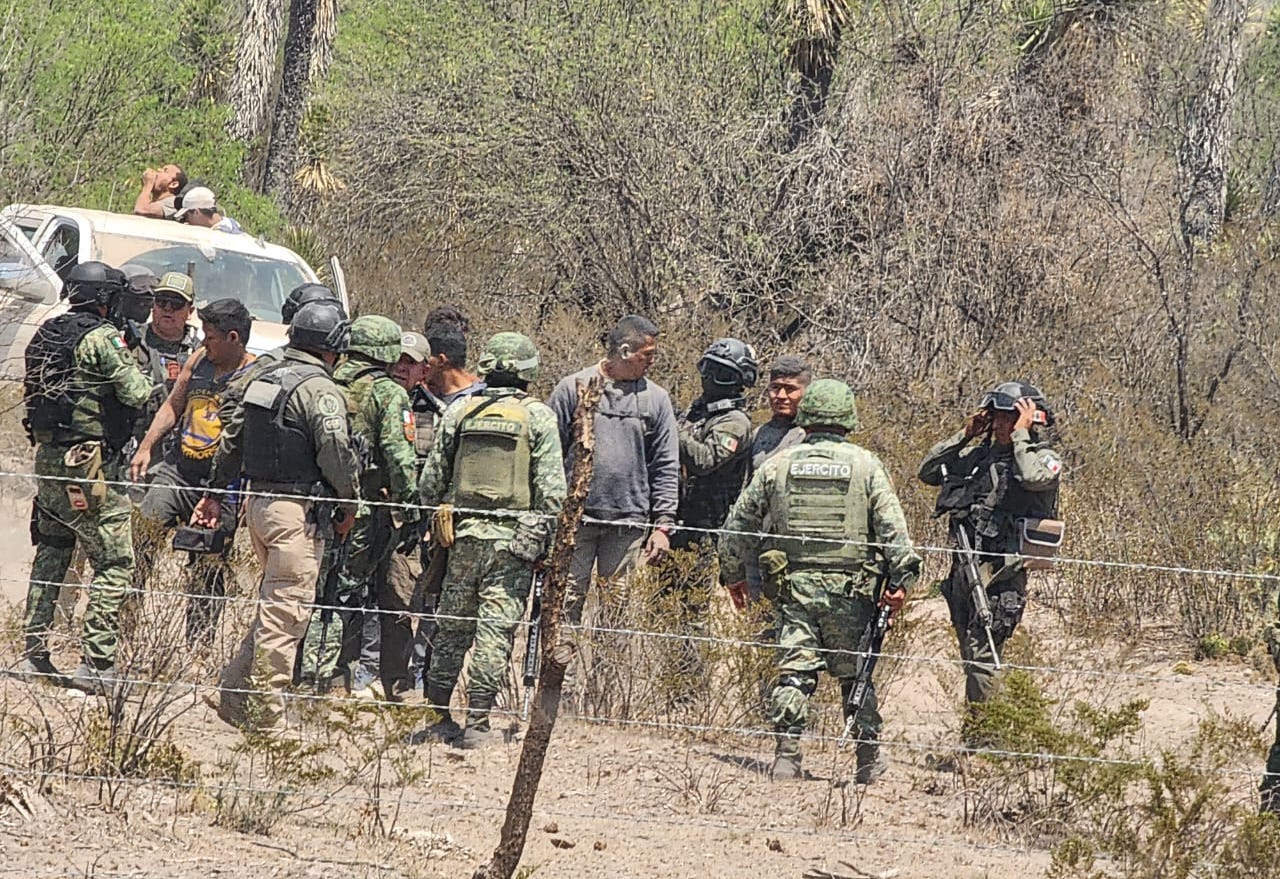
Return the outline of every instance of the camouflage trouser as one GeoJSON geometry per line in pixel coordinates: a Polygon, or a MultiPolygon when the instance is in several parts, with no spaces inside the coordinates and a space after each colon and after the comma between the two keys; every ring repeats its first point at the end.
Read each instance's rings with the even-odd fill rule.
{"type": "MultiPolygon", "coordinates": [[[[390,556],[392,552],[390,511],[386,508],[376,508],[374,512],[358,519],[348,537],[350,548],[346,570],[341,576],[336,604],[341,608],[333,614],[325,633],[319,610],[312,614],[303,645],[300,670],[302,679],[325,683],[357,660],[369,663],[374,670],[378,666],[378,647],[376,641],[377,615],[367,615],[374,628],[370,636],[374,643],[366,645],[364,635],[366,615],[364,610],[381,591],[380,585],[387,579],[390,556]]],[[[331,543],[326,552],[316,589],[318,600],[323,597],[325,581],[333,563],[334,547],[331,543]]]]}
{"type": "Polygon", "coordinates": [[[427,685],[441,692],[451,692],[461,672],[464,656],[474,640],[474,648],[469,669],[469,695],[473,702],[490,702],[502,686],[511,654],[514,632],[524,613],[531,584],[531,565],[496,547],[494,541],[460,536],[450,550],[447,571],[438,606],[438,626],[427,676],[427,685]]]}
{"type": "Polygon", "coordinates": [[[1260,788],[1262,810],[1272,812],[1280,816],[1280,688],[1276,690],[1276,705],[1277,715],[1273,720],[1276,730],[1276,738],[1269,751],[1260,788]]]}
{"type": "MultiPolygon", "coordinates": [[[[798,753],[800,736],[808,719],[810,698],[817,688],[819,670],[824,670],[844,683],[856,677],[862,663],[856,652],[867,649],[861,641],[876,612],[874,603],[861,590],[861,579],[843,572],[800,571],[788,574],[779,595],[779,645],[778,680],[773,690],[769,718],[776,731],[784,736],[779,742],[779,749],[798,753]]],[[[857,720],[861,739],[876,739],[883,726],[873,685],[857,720]]]]}
{"type": "MultiPolygon", "coordinates": [[[[83,658],[101,668],[113,664],[119,639],[118,615],[130,584],[134,560],[132,547],[131,506],[126,494],[117,487],[86,478],[89,474],[85,467],[69,468],[64,462],[65,448],[43,445],[37,449],[35,464],[36,476],[71,477],[79,482],[40,480],[33,510],[32,538],[37,547],[31,573],[25,618],[26,652],[32,655],[48,655],[48,641],[60,585],[65,579],[78,541],[94,570],[82,635],[83,658]],[[74,486],[81,492],[89,508],[80,512],[74,509],[67,488],[74,486]]],[[[107,481],[116,478],[116,474],[106,473],[107,481]]]]}
{"type": "MultiPolygon", "coordinates": [[[[956,560],[942,586],[942,593],[947,601],[953,626],[955,630],[966,677],[966,699],[969,704],[987,702],[994,694],[998,685],[992,652],[983,626],[978,622],[973,606],[971,590],[962,565],[956,560]]],[[[1026,603],[1026,572],[992,584],[986,589],[992,616],[992,637],[997,651],[1003,652],[1004,644],[1012,635],[1021,619],[1026,603]]]]}

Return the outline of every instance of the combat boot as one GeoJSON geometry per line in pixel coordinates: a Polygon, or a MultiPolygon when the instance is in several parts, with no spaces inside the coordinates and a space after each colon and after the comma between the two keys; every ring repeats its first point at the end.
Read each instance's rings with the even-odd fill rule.
{"type": "Polygon", "coordinates": [[[855,783],[862,785],[869,785],[885,774],[888,769],[888,760],[881,755],[878,743],[873,739],[869,741],[860,741],[856,747],[856,764],[855,783]]]}
{"type": "Polygon", "coordinates": [[[466,726],[457,747],[466,750],[477,749],[502,740],[501,734],[491,728],[489,716],[493,701],[493,696],[473,696],[469,699],[468,716],[466,726]]]}
{"type": "Polygon", "coordinates": [[[82,660],[67,683],[70,687],[95,696],[114,697],[121,687],[121,683],[115,671],[114,665],[99,667],[87,660],[82,660]]]}
{"type": "Polygon", "coordinates": [[[425,690],[426,704],[440,715],[440,719],[428,725],[425,729],[413,734],[410,738],[410,744],[422,744],[428,742],[452,744],[462,736],[463,730],[450,715],[449,706],[451,691],[435,687],[427,683],[425,690]]]}
{"type": "Polygon", "coordinates": [[[37,683],[60,687],[66,686],[66,680],[52,663],[48,654],[29,654],[23,658],[15,668],[13,674],[21,680],[30,683],[37,683]]]}
{"type": "Polygon", "coordinates": [[[804,781],[805,775],[801,767],[801,756],[798,733],[780,733],[777,738],[774,761],[770,773],[771,780],[776,782],[804,781]]]}

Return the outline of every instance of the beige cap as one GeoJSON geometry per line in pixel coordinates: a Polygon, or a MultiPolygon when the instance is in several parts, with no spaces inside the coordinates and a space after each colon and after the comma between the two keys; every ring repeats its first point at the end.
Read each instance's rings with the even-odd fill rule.
{"type": "Polygon", "coordinates": [[[182,197],[182,208],[176,212],[175,217],[181,219],[188,212],[194,210],[217,210],[215,194],[208,187],[196,186],[188,190],[182,197]]]}
{"type": "Polygon", "coordinates": [[[175,293],[189,303],[194,302],[194,284],[193,279],[184,273],[178,272],[167,272],[161,278],[159,282],[153,289],[154,295],[158,297],[165,293],[175,293]]]}
{"type": "Polygon", "coordinates": [[[401,336],[401,350],[402,356],[407,356],[416,362],[425,362],[431,355],[431,350],[427,339],[419,333],[408,332],[401,336]]]}

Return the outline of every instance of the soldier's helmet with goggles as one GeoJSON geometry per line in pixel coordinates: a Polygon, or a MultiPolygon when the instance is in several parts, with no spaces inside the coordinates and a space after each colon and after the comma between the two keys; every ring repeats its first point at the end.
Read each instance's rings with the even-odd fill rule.
{"type": "Polygon", "coordinates": [[[290,346],[305,350],[343,354],[348,348],[352,329],[340,304],[329,301],[317,301],[301,306],[294,316],[289,328],[290,346]]]}
{"type": "Polygon", "coordinates": [[[477,373],[483,377],[493,373],[504,373],[524,382],[532,382],[537,378],[540,362],[539,355],[535,345],[526,335],[513,332],[501,332],[489,339],[477,363],[477,373]]]}
{"type": "Polygon", "coordinates": [[[731,338],[722,338],[712,343],[706,350],[697,365],[699,375],[722,387],[753,387],[758,379],[759,366],[753,347],[737,339],[731,338]]]}
{"type": "Polygon", "coordinates": [[[376,315],[368,315],[357,318],[352,324],[348,351],[362,354],[379,363],[389,364],[398,360],[400,356],[402,331],[399,325],[387,317],[376,315]]]}
{"type": "Polygon", "coordinates": [[[88,261],[76,265],[67,276],[66,285],[69,304],[74,305],[84,305],[89,304],[110,307],[117,296],[128,289],[128,280],[124,273],[100,261],[88,261]]]}
{"type": "Polygon", "coordinates": [[[314,302],[330,302],[337,305],[346,319],[347,315],[339,297],[327,286],[317,283],[305,283],[292,290],[281,307],[281,319],[283,323],[291,324],[299,309],[304,305],[314,302]]]}
{"type": "Polygon", "coordinates": [[[831,379],[821,379],[811,383],[806,390],[798,406],[795,422],[799,427],[834,426],[841,427],[847,431],[855,431],[858,426],[858,420],[855,399],[852,389],[843,382],[831,379]]]}
{"type": "Polygon", "coordinates": [[[1036,406],[1037,410],[1043,414],[1043,425],[1053,425],[1054,417],[1042,392],[1035,386],[1025,382],[1011,381],[999,384],[984,395],[980,403],[982,409],[1011,412],[1016,410],[1016,403],[1023,398],[1029,398],[1036,406]]]}

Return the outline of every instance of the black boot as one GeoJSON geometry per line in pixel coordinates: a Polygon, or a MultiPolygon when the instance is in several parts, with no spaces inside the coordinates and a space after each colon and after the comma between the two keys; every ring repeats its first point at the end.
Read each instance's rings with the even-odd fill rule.
{"type": "Polygon", "coordinates": [[[423,730],[413,735],[410,740],[412,744],[420,744],[428,741],[452,744],[458,740],[462,734],[462,729],[452,718],[449,711],[449,705],[451,697],[451,688],[446,690],[427,683],[425,687],[425,692],[427,705],[440,715],[440,719],[430,724],[423,730]]]}

